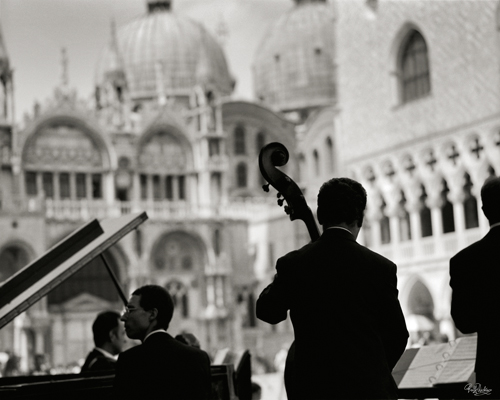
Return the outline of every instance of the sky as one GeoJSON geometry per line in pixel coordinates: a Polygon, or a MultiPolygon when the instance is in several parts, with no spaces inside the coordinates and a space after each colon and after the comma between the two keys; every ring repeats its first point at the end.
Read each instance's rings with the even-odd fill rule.
{"type": "MultiPolygon", "coordinates": [[[[115,21],[118,28],[146,14],[146,0],[0,0],[0,28],[14,74],[15,106],[16,121],[21,121],[23,114],[32,111],[34,102],[43,102],[52,96],[54,89],[62,81],[62,47],[67,51],[69,85],[77,90],[80,97],[89,98],[93,92],[96,66],[101,52],[110,40],[111,20],[115,21]]],[[[228,34],[224,47],[230,70],[237,81],[234,98],[253,99],[253,86],[251,72],[252,60],[270,25],[294,5],[293,0],[172,0],[172,12],[189,17],[200,22],[215,36],[220,23],[224,21],[228,34]]]]}

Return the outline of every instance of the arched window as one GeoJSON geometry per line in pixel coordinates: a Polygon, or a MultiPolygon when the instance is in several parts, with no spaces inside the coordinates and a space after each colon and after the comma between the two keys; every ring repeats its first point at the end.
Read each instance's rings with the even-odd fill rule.
{"type": "Polygon", "coordinates": [[[216,228],[213,233],[213,246],[216,257],[220,255],[221,247],[221,237],[220,230],[217,228],[216,228]]]}
{"type": "Polygon", "coordinates": [[[316,176],[319,176],[320,174],[320,164],[319,155],[317,150],[314,150],[313,154],[314,166],[314,172],[316,176]]]}
{"type": "Polygon", "coordinates": [[[245,135],[245,130],[243,126],[241,125],[237,125],[234,130],[234,153],[237,155],[241,155],[246,154],[245,135]]]}
{"type": "Polygon", "coordinates": [[[463,203],[465,218],[465,228],[468,229],[475,228],[479,226],[478,212],[478,208],[477,201],[475,197],[472,193],[472,187],[473,185],[469,174],[465,172],[464,179],[464,189],[465,198],[463,203]]]}
{"type": "Polygon", "coordinates": [[[430,76],[427,46],[424,39],[420,33],[416,31],[412,31],[408,36],[402,47],[399,70],[400,77],[401,95],[402,102],[406,103],[424,96],[429,93],[431,88],[430,83],[430,76]]]}
{"type": "Polygon", "coordinates": [[[171,296],[174,304],[174,307],[180,311],[180,315],[184,318],[189,318],[189,311],[188,296],[186,287],[180,282],[176,280],[167,283],[165,288],[171,296]]]}
{"type": "Polygon", "coordinates": [[[453,204],[449,201],[448,197],[449,189],[446,180],[442,179],[441,203],[441,210],[443,233],[455,232],[454,215],[453,204]]]}
{"type": "Polygon", "coordinates": [[[327,161],[327,171],[329,172],[333,172],[334,170],[334,153],[333,142],[331,138],[327,137],[326,141],[327,161]]]}
{"type": "Polygon", "coordinates": [[[6,280],[28,264],[29,260],[29,256],[27,252],[22,248],[17,246],[12,246],[4,249],[0,254],[0,283],[6,280]]]}
{"type": "Polygon", "coordinates": [[[386,204],[384,199],[382,197],[381,212],[380,227],[381,243],[383,244],[387,244],[391,242],[390,221],[390,220],[386,213],[386,204]]]}
{"type": "Polygon", "coordinates": [[[256,136],[256,153],[259,154],[260,150],[264,147],[265,143],[265,136],[263,132],[259,132],[256,136]]]}
{"type": "Polygon", "coordinates": [[[433,233],[432,230],[431,210],[428,207],[426,203],[427,195],[425,188],[422,184],[421,187],[421,192],[420,201],[421,205],[419,213],[421,226],[421,236],[424,237],[432,236],[433,233]]]}
{"type": "Polygon", "coordinates": [[[247,187],[247,167],[245,163],[238,163],[236,172],[237,178],[237,187],[239,188],[243,188],[247,187]]]}
{"type": "Polygon", "coordinates": [[[410,216],[406,208],[406,204],[407,200],[406,199],[403,191],[401,191],[400,196],[401,196],[399,204],[398,216],[400,237],[401,241],[406,241],[411,240],[411,233],[410,216]]]}

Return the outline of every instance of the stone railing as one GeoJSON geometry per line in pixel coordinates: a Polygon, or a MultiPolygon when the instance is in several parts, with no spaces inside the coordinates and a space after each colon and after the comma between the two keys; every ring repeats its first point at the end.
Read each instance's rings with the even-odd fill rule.
{"type": "Polygon", "coordinates": [[[115,217],[132,213],[145,211],[150,219],[170,221],[215,218],[247,219],[252,221],[256,221],[284,214],[283,210],[275,204],[274,199],[244,199],[217,206],[205,205],[196,205],[185,202],[155,201],[124,202],[116,201],[110,204],[102,200],[58,200],[48,199],[44,200],[34,199],[23,202],[22,209],[28,212],[44,213],[46,218],[60,220],[87,221],[94,218],[101,219],[115,217]]]}

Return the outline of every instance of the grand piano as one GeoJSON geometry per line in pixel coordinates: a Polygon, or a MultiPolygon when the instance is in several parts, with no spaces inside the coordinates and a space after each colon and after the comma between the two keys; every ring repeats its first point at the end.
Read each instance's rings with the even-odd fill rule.
{"type": "MultiPolygon", "coordinates": [[[[102,255],[102,253],[134,229],[148,219],[145,212],[101,221],[93,220],[83,226],[57,244],[6,281],[0,288],[0,329],[11,321],[72,275],[97,257],[102,257],[104,267],[107,269],[120,296],[126,305],[127,300],[113,272],[102,255]]],[[[0,399],[91,399],[96,400],[113,398],[113,373],[95,373],[50,375],[18,376],[0,378],[0,399]]],[[[235,369],[233,364],[212,365],[212,400],[251,399],[250,364],[250,354],[246,351],[235,369]]]]}

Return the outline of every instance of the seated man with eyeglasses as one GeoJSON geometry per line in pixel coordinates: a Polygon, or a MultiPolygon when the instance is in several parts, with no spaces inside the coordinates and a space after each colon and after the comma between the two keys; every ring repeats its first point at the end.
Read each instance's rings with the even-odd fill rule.
{"type": "Polygon", "coordinates": [[[132,339],[140,340],[142,344],[121,353],[118,359],[114,384],[115,393],[118,398],[181,399],[209,399],[211,390],[210,375],[210,360],[206,352],[192,346],[188,346],[173,338],[167,331],[168,327],[173,315],[174,307],[170,294],[162,287],[155,285],[146,285],[134,291],[129,300],[121,319],[124,323],[127,336],[132,339]]]}

